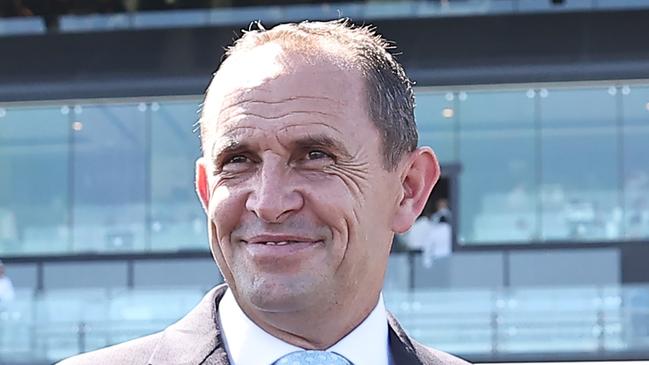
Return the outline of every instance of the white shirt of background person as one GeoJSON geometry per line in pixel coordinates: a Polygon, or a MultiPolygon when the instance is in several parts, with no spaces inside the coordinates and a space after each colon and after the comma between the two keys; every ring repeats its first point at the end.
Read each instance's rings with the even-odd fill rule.
{"type": "Polygon", "coordinates": [[[15,294],[13,284],[9,277],[4,274],[4,265],[0,261],[0,303],[4,303],[14,300],[15,294]]]}
{"type": "Polygon", "coordinates": [[[405,235],[405,240],[409,248],[414,249],[424,249],[429,238],[432,229],[433,223],[429,217],[423,215],[418,218],[410,229],[405,235]]]}

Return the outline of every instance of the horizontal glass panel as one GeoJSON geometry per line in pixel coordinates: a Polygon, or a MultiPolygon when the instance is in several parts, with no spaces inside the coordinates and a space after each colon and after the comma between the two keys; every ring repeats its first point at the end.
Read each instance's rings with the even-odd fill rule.
{"type": "MultiPolygon", "coordinates": [[[[431,145],[442,164],[459,166],[458,187],[449,186],[459,202],[455,229],[461,244],[560,242],[576,242],[610,240],[635,240],[649,237],[649,169],[646,162],[649,134],[649,86],[635,85],[497,89],[493,87],[449,92],[417,88],[416,117],[421,145],[431,145]]],[[[200,99],[101,100],[69,105],[38,102],[0,106],[0,254],[13,255],[85,252],[136,252],[208,249],[204,215],[194,191],[194,162],[201,155],[198,133],[194,132],[200,99]]]]}

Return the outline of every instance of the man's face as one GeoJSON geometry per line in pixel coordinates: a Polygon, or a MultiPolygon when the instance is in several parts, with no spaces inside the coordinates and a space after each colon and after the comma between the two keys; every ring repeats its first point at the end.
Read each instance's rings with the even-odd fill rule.
{"type": "Polygon", "coordinates": [[[392,220],[400,200],[401,177],[384,169],[379,131],[369,119],[363,81],[357,72],[342,69],[325,60],[308,62],[292,59],[279,48],[270,45],[259,47],[236,59],[229,59],[216,78],[218,91],[211,90],[206,100],[204,119],[208,124],[204,139],[205,153],[197,168],[204,170],[207,192],[201,193],[199,172],[199,193],[208,212],[212,252],[241,306],[267,312],[290,312],[314,309],[320,306],[365,305],[368,300],[376,300],[382,284],[392,236],[392,220]]]}

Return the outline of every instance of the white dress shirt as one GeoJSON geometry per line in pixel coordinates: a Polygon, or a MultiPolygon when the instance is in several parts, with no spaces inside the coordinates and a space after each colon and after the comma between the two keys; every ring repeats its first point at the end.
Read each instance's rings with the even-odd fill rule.
{"type": "Polygon", "coordinates": [[[0,303],[5,302],[9,302],[13,300],[15,295],[14,288],[12,283],[8,276],[3,276],[1,277],[0,278],[0,303]]]}
{"type": "MultiPolygon", "coordinates": [[[[228,289],[219,304],[219,315],[225,344],[230,361],[234,365],[270,365],[286,354],[304,349],[290,344],[270,335],[248,318],[238,305],[231,291],[228,289]]],[[[382,294],[376,306],[366,319],[350,333],[327,350],[335,352],[345,357],[355,365],[393,365],[389,349],[387,319],[382,294]]]]}

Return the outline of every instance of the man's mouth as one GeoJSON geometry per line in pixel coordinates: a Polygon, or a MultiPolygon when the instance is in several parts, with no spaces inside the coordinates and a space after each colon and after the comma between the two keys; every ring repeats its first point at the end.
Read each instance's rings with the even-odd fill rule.
{"type": "Polygon", "coordinates": [[[242,242],[246,244],[258,244],[272,246],[283,246],[293,244],[313,244],[322,242],[322,239],[318,239],[318,238],[299,235],[268,235],[264,234],[262,235],[257,235],[249,237],[242,239],[242,242]]]}
{"type": "Polygon", "coordinates": [[[311,256],[310,251],[324,246],[324,240],[313,237],[285,235],[257,235],[241,241],[248,252],[254,257],[258,259],[271,259],[273,260],[295,258],[304,255],[311,256]]]}
{"type": "Polygon", "coordinates": [[[298,242],[299,241],[268,241],[264,242],[255,242],[252,244],[261,244],[273,246],[282,246],[298,242]]]}
{"type": "Polygon", "coordinates": [[[292,240],[260,241],[251,241],[241,240],[246,244],[262,245],[273,246],[282,246],[296,244],[315,244],[322,243],[322,240],[292,240]]]}

